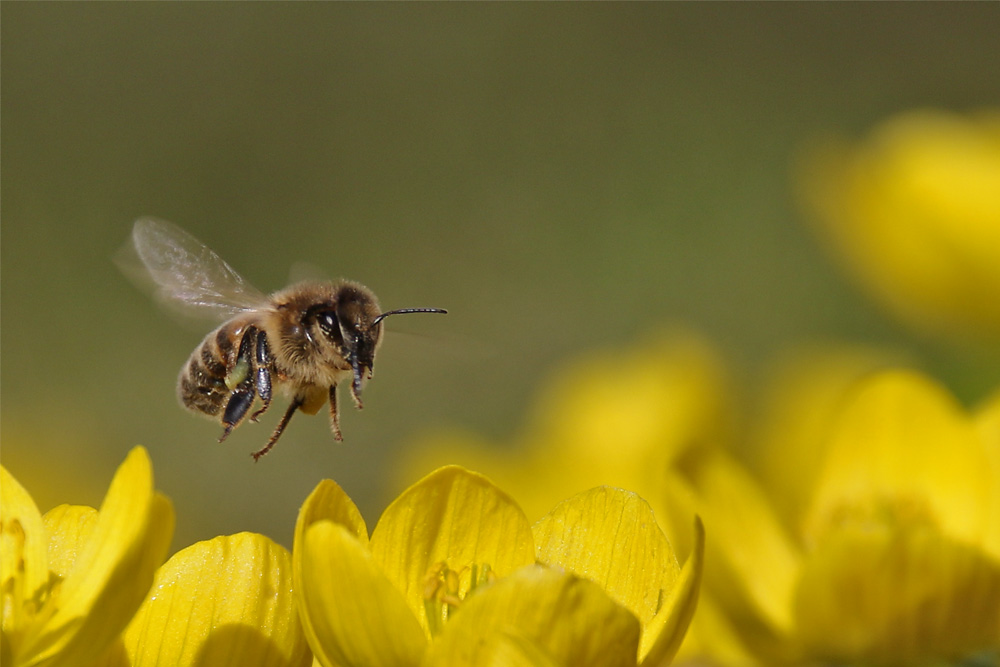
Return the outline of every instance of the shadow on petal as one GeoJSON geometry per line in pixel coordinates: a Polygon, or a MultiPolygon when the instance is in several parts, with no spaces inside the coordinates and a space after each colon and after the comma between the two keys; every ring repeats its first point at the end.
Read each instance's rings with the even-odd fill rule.
{"type": "Polygon", "coordinates": [[[311,664],[311,657],[307,654],[291,658],[271,639],[252,626],[244,624],[233,623],[221,626],[210,633],[192,662],[193,667],[304,667],[311,664]]]}

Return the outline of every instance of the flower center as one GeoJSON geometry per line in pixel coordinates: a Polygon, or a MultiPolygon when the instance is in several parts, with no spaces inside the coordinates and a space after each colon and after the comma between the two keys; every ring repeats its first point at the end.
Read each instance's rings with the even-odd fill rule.
{"type": "Polygon", "coordinates": [[[451,614],[458,609],[465,598],[479,587],[492,582],[496,577],[489,564],[479,564],[475,563],[458,570],[451,568],[444,560],[431,565],[424,578],[423,596],[428,625],[432,635],[438,635],[451,614]]]}
{"type": "Polygon", "coordinates": [[[910,529],[920,527],[937,528],[938,522],[926,501],[918,496],[899,494],[875,494],[861,498],[855,498],[834,507],[826,514],[825,520],[820,523],[816,532],[805,536],[807,547],[814,548],[828,534],[846,526],[865,529],[869,531],[895,531],[905,528],[910,529]]]}
{"type": "Polygon", "coordinates": [[[18,519],[14,518],[0,522],[0,580],[0,609],[5,638],[4,654],[15,652],[26,628],[50,601],[57,596],[62,579],[52,572],[48,572],[48,580],[30,591],[26,572],[25,549],[26,536],[23,525],[18,519]]]}
{"type": "Polygon", "coordinates": [[[879,495],[868,498],[863,501],[841,505],[833,515],[833,524],[853,523],[871,526],[932,525],[936,523],[926,502],[919,497],[899,494],[900,495],[879,495]]]}

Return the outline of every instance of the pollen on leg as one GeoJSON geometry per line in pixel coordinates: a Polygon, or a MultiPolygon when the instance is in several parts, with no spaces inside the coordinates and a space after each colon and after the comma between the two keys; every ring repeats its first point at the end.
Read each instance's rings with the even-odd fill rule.
{"type": "Polygon", "coordinates": [[[250,372],[250,364],[246,359],[240,358],[225,378],[225,383],[228,389],[232,391],[248,377],[250,372]]]}

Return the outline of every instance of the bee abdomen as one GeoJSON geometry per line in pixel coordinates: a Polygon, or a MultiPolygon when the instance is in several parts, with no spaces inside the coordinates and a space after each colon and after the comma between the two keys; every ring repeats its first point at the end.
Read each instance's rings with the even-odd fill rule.
{"type": "Polygon", "coordinates": [[[236,327],[237,331],[226,325],[207,335],[202,343],[193,353],[181,371],[178,383],[178,396],[181,402],[186,408],[212,416],[218,415],[224,407],[231,392],[226,380],[235,349],[233,337],[242,333],[242,327],[236,327]]]}

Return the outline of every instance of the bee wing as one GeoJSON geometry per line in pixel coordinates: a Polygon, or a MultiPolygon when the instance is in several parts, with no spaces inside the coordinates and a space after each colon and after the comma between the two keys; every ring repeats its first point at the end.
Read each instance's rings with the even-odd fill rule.
{"type": "Polygon", "coordinates": [[[153,282],[154,292],[170,306],[178,307],[186,314],[222,318],[241,312],[259,308],[267,302],[267,297],[247,282],[213,251],[189,234],[171,223],[151,218],[143,218],[136,221],[132,234],[133,248],[141,263],[141,267],[129,267],[128,257],[119,262],[125,272],[145,283],[153,282]]]}

